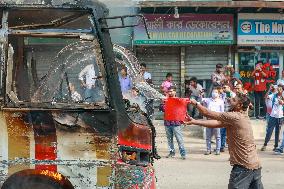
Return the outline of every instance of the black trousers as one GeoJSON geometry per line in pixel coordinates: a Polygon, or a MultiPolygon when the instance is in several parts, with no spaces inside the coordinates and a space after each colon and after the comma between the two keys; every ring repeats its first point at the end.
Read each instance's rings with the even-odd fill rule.
{"type": "Polygon", "coordinates": [[[256,91],[254,92],[255,102],[255,117],[264,116],[265,112],[266,107],[265,109],[264,97],[265,93],[264,91],[256,91]],[[261,113],[260,109],[260,105],[261,106],[263,107],[263,111],[261,113]]]}
{"type": "Polygon", "coordinates": [[[228,189],[262,189],[264,188],[262,183],[261,180],[261,168],[254,170],[250,170],[238,165],[234,165],[232,170],[231,173],[229,182],[228,189]]]}

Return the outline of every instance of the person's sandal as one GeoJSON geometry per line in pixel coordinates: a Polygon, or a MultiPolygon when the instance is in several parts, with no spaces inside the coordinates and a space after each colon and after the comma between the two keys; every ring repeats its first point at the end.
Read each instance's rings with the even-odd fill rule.
{"type": "Polygon", "coordinates": [[[261,151],[266,151],[266,146],[262,146],[261,151]]]}
{"type": "Polygon", "coordinates": [[[203,154],[206,155],[210,155],[211,153],[211,151],[207,151],[203,154]]]}

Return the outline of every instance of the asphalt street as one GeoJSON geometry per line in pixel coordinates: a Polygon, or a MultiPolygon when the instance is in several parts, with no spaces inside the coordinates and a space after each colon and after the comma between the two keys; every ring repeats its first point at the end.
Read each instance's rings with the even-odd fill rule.
{"type": "MultiPolygon", "coordinates": [[[[164,127],[162,124],[156,122],[157,136],[157,145],[159,153],[163,158],[155,161],[155,165],[157,180],[157,185],[158,189],[204,189],[202,188],[211,189],[225,189],[227,188],[231,167],[229,163],[229,157],[228,152],[222,153],[218,156],[213,154],[206,156],[202,154],[205,152],[205,140],[190,136],[191,128],[187,127],[184,128],[184,137],[186,149],[188,153],[186,160],[182,160],[178,152],[178,147],[175,140],[175,147],[177,151],[175,158],[168,159],[164,157],[168,154],[167,147],[167,142],[164,127]]],[[[266,152],[262,152],[258,150],[262,164],[262,172],[264,188],[269,189],[279,189],[284,188],[284,156],[280,155],[275,155],[272,151],[273,145],[273,141],[271,141],[266,152]]],[[[257,148],[260,149],[263,142],[262,140],[256,140],[257,148]]],[[[212,147],[216,147],[214,143],[212,147]]]]}

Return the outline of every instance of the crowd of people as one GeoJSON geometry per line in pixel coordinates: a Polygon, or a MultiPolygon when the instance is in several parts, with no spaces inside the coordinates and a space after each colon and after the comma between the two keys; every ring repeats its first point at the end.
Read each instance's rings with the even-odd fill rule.
{"type": "MultiPolygon", "coordinates": [[[[225,151],[227,141],[230,158],[230,163],[233,167],[230,176],[228,188],[231,189],[235,188],[252,189],[263,189],[261,178],[261,165],[258,157],[253,135],[250,119],[248,115],[248,110],[252,105],[247,92],[243,87],[238,73],[231,67],[226,67],[226,75],[221,64],[217,64],[215,73],[211,74],[212,84],[206,99],[204,94],[205,90],[197,82],[197,78],[191,78],[187,87],[186,97],[190,98],[189,105],[190,106],[189,113],[191,117],[186,118],[183,122],[172,120],[164,120],[165,129],[168,142],[169,153],[165,158],[175,157],[175,152],[173,140],[173,136],[176,137],[180,153],[182,160],[186,159],[186,152],[184,145],[181,125],[198,125],[206,128],[206,148],[205,155],[209,155],[212,153],[211,142],[212,136],[215,135],[216,141],[215,155],[220,155],[220,153],[225,151]],[[207,120],[194,118],[201,115],[207,118],[207,120]],[[200,112],[200,115],[195,112],[200,112]]],[[[172,75],[168,73],[165,81],[161,84],[161,89],[165,95],[169,98],[175,97],[174,85],[172,82],[172,75]]],[[[277,98],[274,93],[268,96],[267,100],[271,100],[273,104],[277,103],[282,109],[282,115],[284,102],[277,98]]],[[[270,131],[274,129],[270,125],[267,129],[267,138],[271,137],[270,131]]],[[[278,150],[283,152],[284,143],[284,139],[281,146],[278,150]]],[[[165,110],[165,104],[163,103],[160,109],[165,110]]],[[[269,117],[269,123],[273,123],[269,117]]],[[[274,104],[273,110],[277,107],[274,104]]],[[[267,77],[263,73],[262,77],[267,77]]]]}
{"type": "MultiPolygon", "coordinates": [[[[275,128],[275,139],[273,151],[277,154],[283,154],[284,148],[284,130],[280,146],[278,146],[280,135],[281,125],[283,121],[284,95],[283,91],[284,85],[284,70],[280,79],[275,82],[269,79],[270,75],[269,69],[272,69],[261,61],[258,61],[251,75],[254,82],[253,101],[250,100],[249,96],[253,96],[244,88],[240,74],[233,69],[232,65],[224,66],[221,64],[216,64],[216,69],[211,75],[211,87],[207,91],[198,82],[197,77],[192,77],[185,85],[185,98],[190,99],[188,105],[188,112],[189,117],[185,121],[164,119],[164,123],[168,145],[169,153],[166,158],[175,157],[174,136],[177,141],[181,158],[185,161],[187,154],[184,144],[182,129],[184,125],[200,125],[206,128],[206,135],[204,155],[209,155],[213,153],[219,155],[224,152],[227,146],[230,156],[230,162],[233,167],[230,179],[229,188],[241,187],[242,188],[262,188],[261,177],[261,168],[256,151],[256,146],[254,142],[250,120],[248,115],[249,109],[254,110],[254,115],[256,119],[266,119],[267,124],[266,133],[263,146],[260,150],[265,151],[275,128]],[[215,136],[216,142],[216,146],[214,150],[211,146],[213,136],[215,136]],[[239,183],[237,180],[239,174],[242,174],[242,179],[239,183]]],[[[160,92],[168,98],[172,98],[176,97],[176,86],[173,81],[173,73],[167,73],[165,79],[160,86],[160,92]]],[[[127,73],[127,68],[122,68],[119,79],[123,95],[128,91],[134,91],[130,94],[137,97],[139,94],[139,90],[133,86],[132,82],[127,73]]],[[[152,84],[152,78],[150,73],[148,72],[145,64],[141,64],[141,75],[147,83],[152,84]]],[[[165,111],[165,101],[162,101],[160,108],[161,111],[165,111]]]]}
{"type": "MultiPolygon", "coordinates": [[[[261,61],[258,61],[251,75],[254,82],[254,93],[253,91],[254,103],[249,103],[249,108],[254,110],[256,119],[263,119],[263,112],[261,109],[265,108],[266,112],[265,116],[267,123],[266,135],[264,140],[264,144],[261,150],[265,151],[275,128],[275,142],[273,151],[277,154],[282,154],[284,149],[284,130],[282,139],[283,138],[280,146],[278,146],[283,115],[284,99],[284,95],[283,91],[284,85],[284,70],[282,73],[281,78],[274,83],[269,80],[269,67],[261,61]],[[267,89],[267,85],[269,85],[268,91],[267,89]]],[[[212,111],[217,112],[230,112],[231,106],[228,100],[235,97],[239,94],[249,96],[248,91],[244,88],[240,74],[230,65],[224,66],[221,64],[217,64],[216,69],[211,75],[211,87],[207,91],[198,83],[198,79],[196,77],[192,77],[185,85],[185,97],[198,102],[212,111]]],[[[220,155],[220,153],[225,151],[226,145],[226,127],[220,128],[206,128],[206,142],[205,155],[210,155],[213,151],[215,155],[220,155]],[[215,136],[216,142],[216,146],[214,150],[212,150],[211,145],[213,136],[215,136]]],[[[181,123],[183,122],[170,120],[164,120],[169,151],[168,158],[175,156],[175,151],[173,141],[173,137],[176,137],[182,159],[186,159],[186,152],[184,148],[181,123]]],[[[132,99],[136,99],[136,103],[145,111],[146,101],[145,99],[138,98],[140,94],[138,89],[132,84],[131,77],[128,75],[126,67],[122,67],[119,78],[119,79],[123,96],[127,96],[127,92],[130,94],[132,99]]],[[[176,88],[173,79],[173,73],[167,73],[165,79],[160,86],[160,90],[167,98],[176,97],[176,88]]],[[[147,70],[146,64],[142,63],[140,66],[141,70],[140,74],[146,83],[152,84],[152,76],[147,70]]],[[[203,116],[194,105],[190,104],[188,106],[188,115],[193,118],[203,118],[203,116]]],[[[164,103],[161,103],[160,111],[164,111],[164,103]]]]}
{"type": "MultiPolygon", "coordinates": [[[[249,109],[254,110],[254,115],[256,119],[266,119],[267,123],[266,135],[264,140],[264,144],[261,150],[265,151],[275,128],[275,142],[273,151],[277,154],[283,154],[284,148],[284,130],[281,145],[278,146],[280,135],[281,125],[283,121],[284,95],[283,91],[284,85],[284,70],[282,73],[281,78],[276,81],[278,82],[272,82],[269,79],[269,71],[268,66],[261,61],[258,61],[251,75],[254,82],[253,101],[249,105],[249,109]],[[263,116],[263,111],[267,114],[263,116]]],[[[211,75],[211,80],[212,84],[209,90],[207,91],[198,83],[196,77],[192,77],[186,84],[185,97],[192,99],[200,103],[212,111],[219,112],[229,112],[231,108],[228,99],[236,97],[238,94],[249,96],[248,91],[244,88],[240,74],[234,70],[232,66],[224,66],[221,64],[217,64],[216,69],[211,75]]],[[[215,136],[216,142],[215,155],[220,155],[220,152],[225,152],[226,142],[226,128],[206,128],[206,149],[204,155],[210,155],[213,151],[211,147],[212,140],[212,136],[215,136]]],[[[173,146],[173,136],[176,136],[181,154],[182,159],[185,159],[185,152],[183,143],[182,132],[179,128],[181,124],[180,122],[165,120],[165,124],[169,150],[169,155],[166,157],[172,157],[175,153],[173,146]],[[176,132],[174,127],[178,128],[176,132]],[[169,132],[169,125],[171,129],[169,132]]],[[[171,73],[167,73],[165,81],[160,85],[161,92],[169,98],[173,92],[175,93],[175,85],[173,82],[173,76],[171,73]]],[[[194,105],[190,104],[188,106],[188,114],[193,118],[202,118],[202,116],[194,105]]]]}

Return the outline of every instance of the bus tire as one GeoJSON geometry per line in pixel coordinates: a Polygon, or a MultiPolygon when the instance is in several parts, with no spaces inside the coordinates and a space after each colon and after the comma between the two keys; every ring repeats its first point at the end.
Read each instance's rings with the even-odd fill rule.
{"type": "Polygon", "coordinates": [[[1,189],[66,189],[68,188],[64,188],[57,182],[56,181],[41,175],[33,175],[19,176],[17,175],[13,176],[13,175],[7,179],[2,186],[1,189]]]}

